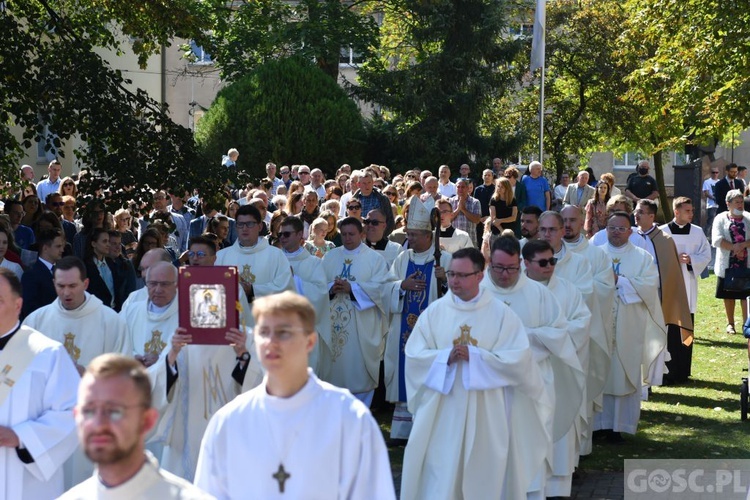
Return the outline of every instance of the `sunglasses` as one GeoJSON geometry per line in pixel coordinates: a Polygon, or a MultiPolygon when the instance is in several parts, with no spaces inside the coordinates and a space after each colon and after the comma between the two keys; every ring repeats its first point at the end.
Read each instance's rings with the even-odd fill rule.
{"type": "Polygon", "coordinates": [[[366,219],[362,221],[364,225],[371,225],[376,227],[380,225],[381,224],[385,224],[385,221],[373,220],[366,219]]]}
{"type": "Polygon", "coordinates": [[[296,233],[295,231],[281,231],[277,234],[279,234],[279,237],[287,238],[296,233]]]}
{"type": "Polygon", "coordinates": [[[547,259],[531,260],[529,261],[533,262],[538,263],[540,267],[544,268],[548,266],[548,265],[553,266],[555,266],[558,260],[557,258],[553,257],[547,259]]]}
{"type": "Polygon", "coordinates": [[[347,208],[349,210],[361,210],[361,205],[348,205],[347,208]]]}
{"type": "Polygon", "coordinates": [[[51,202],[50,205],[56,207],[61,207],[65,205],[65,203],[63,202],[51,202]]]}

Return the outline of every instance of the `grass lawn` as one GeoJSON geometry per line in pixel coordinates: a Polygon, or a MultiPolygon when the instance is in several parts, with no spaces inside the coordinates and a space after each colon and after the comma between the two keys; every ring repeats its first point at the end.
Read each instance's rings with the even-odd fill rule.
{"type": "MultiPolygon", "coordinates": [[[[688,459],[721,458],[750,459],[750,420],[742,422],[740,418],[739,391],[742,376],[748,373],[741,371],[748,366],[747,342],[741,334],[741,311],[738,303],[736,310],[736,327],[739,334],[731,336],[725,333],[726,320],[722,301],[714,298],[716,277],[712,274],[700,282],[691,378],[686,385],[654,388],[649,402],[643,402],[638,432],[636,436],[625,435],[625,443],[616,445],[595,441],[593,452],[580,463],[583,470],[622,471],[626,458],[679,458],[688,459]]],[[[394,471],[401,470],[404,447],[389,447],[389,452],[394,471]]],[[[384,411],[375,414],[387,438],[390,430],[390,413],[384,411]]]]}

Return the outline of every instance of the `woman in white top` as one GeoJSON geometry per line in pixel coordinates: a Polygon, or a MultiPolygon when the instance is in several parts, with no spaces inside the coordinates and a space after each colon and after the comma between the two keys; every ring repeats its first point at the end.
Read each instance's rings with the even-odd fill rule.
{"type": "Polygon", "coordinates": [[[13,233],[4,225],[0,225],[0,267],[4,267],[9,269],[15,273],[18,276],[19,280],[22,278],[23,270],[20,265],[5,258],[5,255],[8,249],[13,243],[13,233]]]}

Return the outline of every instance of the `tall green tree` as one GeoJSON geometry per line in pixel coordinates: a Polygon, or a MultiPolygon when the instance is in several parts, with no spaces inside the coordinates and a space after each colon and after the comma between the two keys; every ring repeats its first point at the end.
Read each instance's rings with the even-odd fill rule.
{"type": "Polygon", "coordinates": [[[98,53],[103,49],[119,52],[131,36],[134,41],[132,49],[143,62],[173,36],[187,36],[204,28],[195,14],[196,3],[189,0],[166,1],[156,0],[142,5],[112,0],[95,1],[7,0],[0,9],[0,60],[3,70],[0,77],[0,164],[4,178],[14,184],[18,166],[25,149],[40,140],[52,154],[62,155],[61,146],[76,135],[84,141],[86,146],[75,152],[81,163],[96,173],[83,188],[90,195],[97,189],[109,188],[122,203],[127,198],[147,198],[146,183],[152,186],[205,185],[212,183],[211,165],[196,148],[190,131],[171,122],[165,105],[154,100],[141,90],[131,90],[121,72],[113,69],[98,53]],[[11,134],[11,124],[24,129],[20,142],[11,134]]]}
{"type": "Polygon", "coordinates": [[[433,168],[442,163],[461,163],[473,158],[486,158],[502,152],[496,150],[506,138],[481,130],[480,123],[483,113],[492,101],[505,93],[512,82],[509,66],[522,44],[508,36],[508,3],[504,0],[450,0],[430,2],[419,0],[395,0],[377,4],[383,15],[380,49],[376,55],[360,68],[357,94],[381,107],[383,120],[392,124],[398,141],[409,156],[400,160],[413,166],[433,168]]]}

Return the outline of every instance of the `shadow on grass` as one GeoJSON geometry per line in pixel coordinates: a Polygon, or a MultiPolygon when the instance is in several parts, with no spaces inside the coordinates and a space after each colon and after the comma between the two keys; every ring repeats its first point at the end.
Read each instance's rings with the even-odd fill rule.
{"type": "Polygon", "coordinates": [[[706,338],[700,339],[696,339],[694,343],[701,346],[720,348],[726,348],[747,350],[747,339],[738,334],[727,340],[715,340],[706,338]]]}
{"type": "Polygon", "coordinates": [[[710,410],[718,406],[733,411],[739,411],[739,389],[740,385],[738,381],[735,391],[738,396],[731,395],[724,397],[711,398],[709,397],[689,395],[682,393],[678,394],[654,391],[649,398],[650,402],[672,405],[690,406],[710,410]]]}
{"type": "Polygon", "coordinates": [[[736,379],[736,383],[733,381],[728,383],[714,380],[704,380],[691,378],[686,382],[678,385],[664,386],[654,388],[653,392],[658,395],[664,394],[668,394],[675,391],[682,392],[694,390],[698,391],[707,390],[732,393],[732,394],[739,393],[739,389],[742,377],[748,377],[747,371],[737,370],[736,379]]]}

